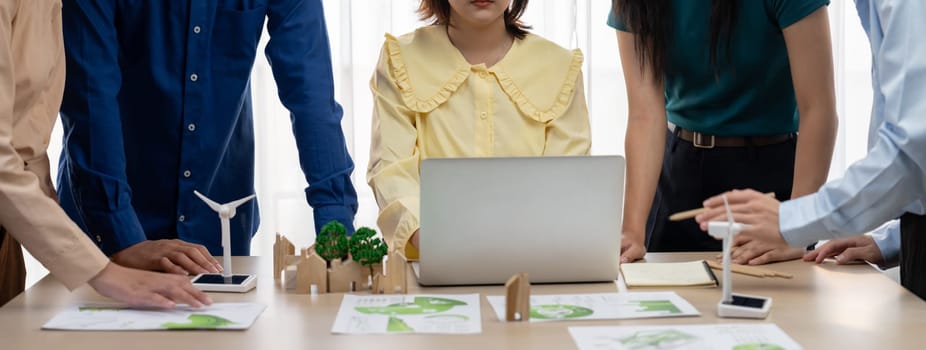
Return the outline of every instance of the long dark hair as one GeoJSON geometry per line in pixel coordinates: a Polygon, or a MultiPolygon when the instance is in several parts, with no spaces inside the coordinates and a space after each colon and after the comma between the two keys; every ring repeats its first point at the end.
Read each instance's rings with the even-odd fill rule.
{"type": "MultiPolygon", "coordinates": [[[[637,50],[638,58],[645,65],[649,65],[657,79],[663,75],[667,67],[666,54],[672,28],[672,20],[669,16],[670,12],[670,0],[612,0],[612,10],[616,17],[622,22],[626,29],[634,34],[634,44],[637,50]]],[[[710,63],[714,67],[715,75],[719,72],[718,56],[717,52],[723,40],[728,62],[731,56],[730,45],[733,28],[736,22],[737,0],[712,0],[710,23],[710,63]]]]}
{"type": "MultiPolygon", "coordinates": [[[[432,24],[449,25],[451,8],[448,0],[422,0],[417,11],[422,20],[431,20],[432,24]]],[[[504,14],[504,19],[507,31],[511,35],[519,39],[523,39],[528,33],[531,26],[524,24],[520,19],[527,7],[529,0],[513,0],[510,9],[506,10],[504,14]]]]}

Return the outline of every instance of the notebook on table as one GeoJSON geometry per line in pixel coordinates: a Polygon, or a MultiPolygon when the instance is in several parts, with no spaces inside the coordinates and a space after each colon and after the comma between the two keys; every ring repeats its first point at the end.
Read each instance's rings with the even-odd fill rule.
{"type": "Polygon", "coordinates": [[[622,264],[620,268],[625,284],[629,287],[662,287],[685,286],[717,286],[719,282],[708,264],[703,259],[698,261],[666,263],[649,263],[643,262],[622,264]]]}

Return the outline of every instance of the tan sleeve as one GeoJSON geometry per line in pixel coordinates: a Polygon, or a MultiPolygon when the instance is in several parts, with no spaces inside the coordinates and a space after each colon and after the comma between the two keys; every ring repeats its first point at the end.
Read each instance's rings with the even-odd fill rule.
{"type": "MultiPolygon", "coordinates": [[[[18,65],[13,61],[12,28],[17,2],[4,0],[0,6],[0,209],[0,224],[34,256],[70,289],[79,287],[101,271],[110,261],[69,218],[54,199],[46,195],[41,189],[39,176],[26,170],[25,162],[14,147],[14,141],[23,142],[13,134],[14,121],[18,118],[14,114],[14,105],[16,101],[16,84],[14,72],[20,69],[49,69],[26,64],[18,65]]],[[[48,169],[47,157],[41,157],[38,167],[48,169]]],[[[56,69],[57,74],[51,79],[64,79],[63,70],[56,69]]],[[[42,94],[37,92],[34,98],[38,104],[42,94]]],[[[31,100],[20,103],[33,103],[31,100]]],[[[55,86],[58,81],[48,86],[55,86]]],[[[56,63],[64,65],[63,61],[56,63]]],[[[30,108],[20,108],[26,111],[30,108]]]]}
{"type": "Polygon", "coordinates": [[[417,145],[416,113],[405,106],[400,95],[400,90],[390,67],[390,61],[394,59],[384,47],[371,83],[371,89],[374,99],[370,161],[367,176],[369,184],[375,195],[380,211],[377,223],[390,247],[403,249],[412,235],[419,227],[419,166],[420,154],[417,145]]]}

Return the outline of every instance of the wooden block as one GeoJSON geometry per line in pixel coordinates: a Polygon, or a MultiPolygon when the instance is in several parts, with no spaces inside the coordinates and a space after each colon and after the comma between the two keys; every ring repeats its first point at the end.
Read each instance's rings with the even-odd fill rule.
{"type": "Polygon", "coordinates": [[[382,288],[383,286],[383,282],[384,276],[380,273],[376,273],[372,278],[372,282],[371,293],[374,294],[382,294],[383,292],[382,288]]]}
{"type": "MultiPolygon", "coordinates": [[[[377,275],[383,275],[383,264],[376,264],[372,266],[373,270],[372,275],[370,272],[370,268],[364,266],[362,270],[363,270],[363,280],[373,282],[373,278],[377,275]]],[[[363,286],[358,286],[356,290],[361,290],[363,286]]],[[[362,266],[364,265],[359,265],[362,266]]]]}
{"type": "Polygon", "coordinates": [[[297,268],[296,263],[292,265],[288,266],[283,270],[280,281],[278,282],[282,288],[286,291],[295,289],[296,283],[297,272],[297,268]]]}
{"type": "Polygon", "coordinates": [[[293,255],[289,256],[286,256],[283,260],[284,272],[286,268],[295,265],[302,261],[303,257],[299,255],[293,255]]]}
{"type": "Polygon", "coordinates": [[[295,247],[286,237],[278,233],[277,232],[273,249],[273,276],[274,280],[279,280],[281,276],[281,272],[289,265],[286,262],[286,257],[295,255],[295,247]]]}
{"type": "Polygon", "coordinates": [[[359,289],[363,289],[367,287],[368,279],[368,273],[364,273],[364,267],[358,263],[352,260],[344,262],[338,259],[332,261],[328,273],[328,286],[329,292],[334,293],[352,292],[359,289]]]}
{"type": "Polygon", "coordinates": [[[511,277],[505,284],[506,296],[506,321],[529,321],[530,317],[530,285],[527,273],[521,273],[511,277]]]}
{"type": "Polygon", "coordinates": [[[316,285],[317,294],[322,294],[326,293],[328,289],[327,262],[313,251],[311,252],[307,249],[303,249],[300,257],[301,261],[297,264],[296,293],[303,294],[307,294],[311,293],[311,286],[316,285]]]}
{"type": "Polygon", "coordinates": [[[386,267],[386,279],[383,293],[389,294],[407,294],[407,260],[403,253],[398,250],[400,249],[394,249],[388,256],[386,267]]]}
{"type": "Polygon", "coordinates": [[[386,263],[386,268],[385,273],[376,274],[373,278],[373,284],[372,293],[377,294],[403,294],[407,293],[407,260],[404,255],[397,248],[389,253],[386,263]]]}

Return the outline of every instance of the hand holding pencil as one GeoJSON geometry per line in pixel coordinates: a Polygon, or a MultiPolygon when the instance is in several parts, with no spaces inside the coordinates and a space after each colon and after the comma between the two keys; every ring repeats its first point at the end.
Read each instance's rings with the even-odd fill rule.
{"type": "Polygon", "coordinates": [[[707,232],[709,221],[728,221],[728,216],[732,211],[733,221],[747,226],[742,229],[731,244],[737,249],[731,254],[734,262],[751,265],[759,265],[771,262],[795,259],[802,256],[804,247],[791,247],[782,234],[779,227],[779,210],[782,205],[771,193],[763,193],[750,189],[730,191],[707,199],[702,204],[708,209],[695,217],[701,229],[707,232]],[[729,210],[724,204],[725,200],[729,202],[729,210]]]}
{"type": "MultiPolygon", "coordinates": [[[[676,213],[668,217],[670,221],[679,221],[688,219],[693,218],[707,210],[708,209],[703,207],[699,208],[676,213]]],[[[775,194],[773,192],[769,192],[764,194],[770,198],[775,198],[775,194]]]]}

